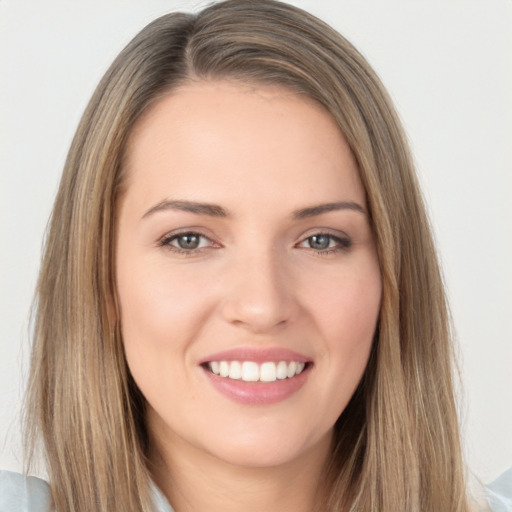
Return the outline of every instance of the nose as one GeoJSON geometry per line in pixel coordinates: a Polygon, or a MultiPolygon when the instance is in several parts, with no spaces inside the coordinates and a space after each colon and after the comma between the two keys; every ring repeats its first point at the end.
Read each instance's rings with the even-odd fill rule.
{"type": "Polygon", "coordinates": [[[255,334],[269,334],[284,327],[297,317],[299,308],[294,291],[294,283],[284,262],[280,261],[271,250],[263,254],[253,254],[248,257],[241,257],[231,263],[225,275],[226,279],[225,293],[222,304],[222,314],[225,321],[243,328],[255,334]]]}

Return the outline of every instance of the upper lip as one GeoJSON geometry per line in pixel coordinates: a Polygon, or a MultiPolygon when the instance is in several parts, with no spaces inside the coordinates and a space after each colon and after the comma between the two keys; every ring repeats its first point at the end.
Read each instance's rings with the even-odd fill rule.
{"type": "Polygon", "coordinates": [[[199,364],[203,364],[214,361],[250,361],[260,363],[273,361],[274,362],[284,361],[289,362],[293,361],[306,363],[311,362],[311,358],[304,355],[288,349],[278,347],[272,348],[263,348],[241,347],[214,353],[200,360],[199,364]]]}

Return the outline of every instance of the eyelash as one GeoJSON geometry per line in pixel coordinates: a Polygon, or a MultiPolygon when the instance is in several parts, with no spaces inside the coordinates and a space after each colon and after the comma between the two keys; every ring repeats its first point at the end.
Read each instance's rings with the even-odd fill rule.
{"type": "Polygon", "coordinates": [[[191,256],[197,254],[201,252],[205,249],[212,246],[219,246],[208,237],[198,232],[190,231],[185,231],[183,232],[175,233],[164,236],[159,242],[158,245],[178,254],[186,256],[191,256]],[[200,238],[199,245],[202,241],[207,240],[212,244],[207,247],[200,247],[193,249],[185,249],[172,245],[172,242],[186,236],[194,236],[200,238]]]}
{"type": "Polygon", "coordinates": [[[333,255],[342,252],[348,251],[352,245],[352,241],[347,237],[343,237],[326,232],[319,232],[311,235],[302,240],[298,245],[300,245],[308,241],[310,241],[315,237],[327,237],[329,240],[329,246],[333,242],[336,244],[332,247],[328,247],[325,249],[314,249],[313,247],[309,247],[309,249],[313,250],[316,255],[325,256],[333,255]]]}
{"type": "MultiPolygon", "coordinates": [[[[197,254],[210,247],[221,247],[208,237],[198,232],[190,231],[185,231],[164,236],[158,243],[159,247],[164,247],[170,251],[181,255],[190,256],[197,254]],[[193,236],[199,238],[199,247],[191,249],[184,249],[171,244],[174,241],[186,236],[193,236]],[[208,240],[211,244],[206,247],[201,247],[200,245],[203,240],[208,240]]],[[[352,245],[352,241],[347,237],[342,237],[326,232],[317,232],[303,239],[294,246],[300,248],[302,244],[316,237],[327,237],[329,240],[329,245],[334,241],[336,245],[333,247],[328,247],[325,249],[316,249],[309,247],[316,254],[322,256],[327,256],[342,252],[348,251],[352,245]]]]}

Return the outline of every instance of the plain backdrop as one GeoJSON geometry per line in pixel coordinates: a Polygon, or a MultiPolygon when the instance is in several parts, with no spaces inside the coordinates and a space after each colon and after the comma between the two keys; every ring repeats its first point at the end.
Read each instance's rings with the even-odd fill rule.
{"type": "MultiPolygon", "coordinates": [[[[456,329],[462,381],[459,396],[462,428],[469,467],[486,482],[512,464],[512,200],[512,1],[508,0],[437,0],[426,2],[407,0],[306,0],[294,3],[325,19],[353,42],[375,67],[392,96],[409,136],[437,238],[456,329]]],[[[27,373],[30,305],[38,268],[42,239],[67,149],[81,114],[99,78],[122,47],[150,20],[173,9],[195,10],[206,2],[161,0],[117,1],[0,0],[0,468],[21,470],[19,407],[27,373]]]]}

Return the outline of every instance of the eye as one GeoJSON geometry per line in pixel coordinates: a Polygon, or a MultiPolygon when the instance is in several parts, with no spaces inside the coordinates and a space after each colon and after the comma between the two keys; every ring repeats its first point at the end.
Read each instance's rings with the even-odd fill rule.
{"type": "Polygon", "coordinates": [[[168,235],[160,240],[159,245],[180,253],[191,253],[196,252],[204,248],[215,246],[214,242],[202,234],[195,232],[182,232],[180,233],[168,235]]]}
{"type": "Polygon", "coordinates": [[[328,254],[348,249],[352,244],[351,240],[347,237],[342,237],[327,233],[318,233],[308,237],[298,244],[298,247],[312,249],[318,253],[323,254],[328,254]]]}

